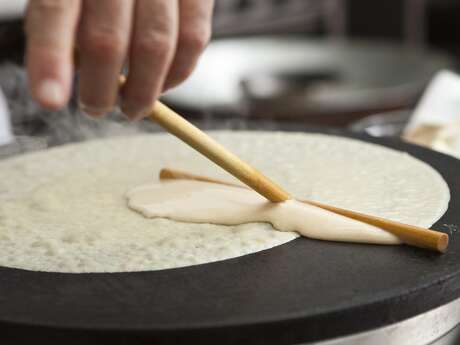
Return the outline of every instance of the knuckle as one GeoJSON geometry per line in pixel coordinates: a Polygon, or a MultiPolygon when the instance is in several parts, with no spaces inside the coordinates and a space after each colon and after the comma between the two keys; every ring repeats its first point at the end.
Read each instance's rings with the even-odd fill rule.
{"type": "Polygon", "coordinates": [[[127,43],[123,37],[122,34],[113,29],[104,29],[92,28],[81,34],[81,41],[82,49],[96,59],[109,60],[119,59],[121,57],[125,54],[127,43]]]}
{"type": "Polygon", "coordinates": [[[165,33],[155,32],[148,33],[144,33],[144,35],[135,41],[134,45],[134,49],[136,52],[141,54],[155,56],[159,58],[166,58],[174,48],[174,43],[172,39],[169,34],[165,33]]]}
{"type": "Polygon", "coordinates": [[[179,38],[181,46],[185,48],[183,49],[189,50],[195,53],[199,53],[205,49],[209,42],[211,34],[210,30],[204,29],[206,30],[200,30],[197,29],[193,30],[186,30],[182,32],[180,38],[179,38]]]}

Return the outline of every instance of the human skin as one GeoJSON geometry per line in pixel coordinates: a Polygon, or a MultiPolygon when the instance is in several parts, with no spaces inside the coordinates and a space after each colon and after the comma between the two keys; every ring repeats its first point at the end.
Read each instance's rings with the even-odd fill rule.
{"type": "Polygon", "coordinates": [[[79,100],[82,111],[93,116],[100,116],[112,110],[116,103],[120,92],[118,82],[119,73],[125,65],[129,66],[126,83],[121,91],[121,106],[125,114],[132,118],[142,117],[151,104],[157,99],[162,92],[183,82],[191,73],[210,38],[213,0],[30,0],[26,17],[27,46],[26,53],[26,62],[32,96],[42,106],[49,109],[59,109],[65,106],[69,100],[74,70],[74,51],[78,48],[79,62],[79,100]]]}

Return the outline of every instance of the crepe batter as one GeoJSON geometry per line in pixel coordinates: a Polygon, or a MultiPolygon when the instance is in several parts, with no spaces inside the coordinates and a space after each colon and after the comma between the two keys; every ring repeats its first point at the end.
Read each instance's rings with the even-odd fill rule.
{"type": "Polygon", "coordinates": [[[128,206],[149,218],[162,217],[184,222],[235,225],[254,222],[267,222],[273,225],[277,230],[286,231],[295,231],[306,237],[323,240],[383,244],[396,244],[400,243],[397,237],[374,226],[344,217],[311,205],[294,200],[290,200],[280,203],[271,203],[255,192],[248,189],[195,181],[167,181],[169,182],[151,183],[135,188],[127,193],[128,206]]]}
{"type": "MultiPolygon", "coordinates": [[[[147,134],[91,141],[49,149],[0,161],[0,266],[52,272],[119,272],[167,269],[219,261],[269,249],[296,239],[299,235],[295,232],[277,231],[267,222],[254,222],[238,225],[223,225],[177,221],[165,218],[145,218],[127,206],[126,193],[140,186],[157,181],[158,171],[166,167],[235,182],[227,173],[169,134],[147,134]]],[[[210,135],[240,157],[262,171],[298,198],[312,200],[423,227],[430,227],[446,211],[450,197],[448,187],[438,172],[425,163],[405,153],[356,140],[328,135],[299,133],[210,131],[210,135]]],[[[304,224],[312,220],[311,214],[301,217],[304,224]]],[[[395,241],[388,234],[379,232],[386,241],[395,241]]],[[[286,205],[281,207],[279,212],[291,212],[291,208],[286,205]]],[[[338,218],[328,215],[326,221],[335,222],[338,218]]],[[[295,223],[285,229],[301,229],[295,223]]],[[[325,227],[321,226],[321,236],[326,235],[325,227]]],[[[351,238],[351,232],[342,232],[351,238]]]]}

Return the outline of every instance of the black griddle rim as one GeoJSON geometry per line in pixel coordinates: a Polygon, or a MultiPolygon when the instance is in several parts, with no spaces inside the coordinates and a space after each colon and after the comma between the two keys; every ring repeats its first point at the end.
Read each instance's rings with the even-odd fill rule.
{"type": "MultiPolygon", "coordinates": [[[[339,313],[345,310],[349,311],[363,309],[371,305],[373,306],[379,303],[384,303],[396,299],[404,300],[406,297],[449,281],[458,277],[460,282],[460,271],[450,275],[443,279],[434,280],[432,283],[428,283],[416,289],[407,289],[405,294],[399,294],[394,291],[387,292],[375,295],[373,300],[364,297],[368,303],[362,304],[358,307],[350,307],[349,303],[337,304],[332,308],[323,308],[316,311],[313,317],[317,317],[328,316],[332,313],[339,313]]],[[[201,330],[202,328],[211,329],[215,329],[252,326],[260,326],[270,324],[276,324],[280,322],[301,321],[306,321],[313,316],[302,313],[292,313],[292,315],[281,319],[268,317],[262,320],[251,322],[240,320],[236,322],[227,322],[199,323],[195,324],[191,322],[182,325],[180,324],[173,327],[161,326],[154,330],[160,332],[201,330]]],[[[15,325],[31,326],[36,327],[45,327],[51,329],[92,331],[105,331],[150,332],[152,327],[148,325],[137,327],[133,327],[127,328],[122,325],[112,326],[99,326],[96,328],[78,325],[70,326],[57,325],[52,323],[34,322],[10,321],[0,319],[0,323],[15,325]]],[[[210,263],[189,266],[170,269],[166,269],[150,271],[103,273],[72,273],[50,272],[38,272],[42,274],[51,275],[99,276],[102,277],[108,275],[112,276],[117,275],[124,276],[128,275],[147,274],[154,272],[180,270],[184,270],[196,266],[207,266],[237,260],[241,257],[237,257],[210,263]]],[[[0,268],[12,271],[38,273],[35,271],[0,266],[0,268]]],[[[322,241],[300,237],[279,246],[285,246],[295,241],[322,241]]],[[[271,248],[257,252],[244,255],[247,256],[256,256],[263,252],[271,250],[271,248]]],[[[360,246],[369,246],[382,247],[381,245],[365,244],[356,244],[360,246]]],[[[401,249],[405,250],[412,247],[402,243],[401,249]]],[[[451,302],[460,296],[445,300],[445,303],[451,302]]],[[[433,253],[433,256],[439,256],[445,254],[439,253],[433,253]]],[[[394,321],[398,322],[406,319],[406,317],[394,321]]],[[[442,218],[433,225],[434,229],[442,218]]],[[[426,311],[439,307],[439,305],[437,305],[426,311]]],[[[424,251],[425,250],[416,248],[416,250],[424,251]]],[[[416,316],[417,315],[411,315],[407,317],[416,316]]]]}
{"type": "MultiPolygon", "coordinates": [[[[163,332],[200,331],[204,328],[208,330],[222,330],[240,327],[248,328],[262,326],[268,327],[293,322],[308,323],[310,318],[330,317],[330,312],[339,315],[345,311],[347,315],[351,311],[361,311],[378,304],[396,300],[402,303],[397,308],[401,309],[404,305],[403,301],[409,301],[414,298],[414,294],[437,287],[445,291],[457,286],[444,286],[456,280],[460,283],[460,270],[440,279],[432,281],[415,289],[407,290],[405,294],[385,291],[379,295],[374,296],[372,300],[366,299],[368,303],[355,307],[347,308],[347,302],[339,307],[327,308],[314,314],[296,313],[283,318],[275,317],[260,318],[257,322],[249,322],[241,320],[237,322],[232,321],[226,322],[215,322],[211,324],[201,323],[176,324],[172,327],[155,327],[154,332],[163,332]]],[[[79,325],[67,325],[39,322],[34,323],[29,321],[23,322],[19,320],[0,320],[0,330],[1,324],[5,325],[47,328],[51,330],[79,330],[86,331],[134,332],[149,333],[153,331],[151,325],[142,325],[138,327],[123,327],[123,325],[99,325],[95,328],[79,325]]],[[[386,139],[376,138],[363,134],[356,134],[347,132],[332,130],[332,134],[382,145],[403,152],[408,151],[394,148],[391,144],[403,144],[406,148],[426,149],[419,146],[402,142],[396,139],[386,139]]],[[[460,288],[455,288],[455,295],[445,296],[437,302],[430,303],[418,312],[425,312],[460,297],[460,288]]],[[[383,326],[409,318],[419,313],[411,311],[401,313],[399,317],[393,317],[391,322],[374,325],[361,330],[362,331],[383,326]]],[[[151,272],[112,273],[83,273],[77,274],[44,272],[44,274],[57,275],[89,275],[93,276],[139,274],[147,274],[151,272]]],[[[451,156],[429,150],[431,155],[437,155],[445,159],[454,160],[451,156]]],[[[200,266],[217,265],[221,263],[240,259],[235,258],[206,264],[200,266]]],[[[444,214],[433,227],[440,228],[443,224],[444,214]]],[[[0,267],[1,270],[32,272],[26,270],[0,267]]],[[[283,245],[288,245],[300,240],[311,240],[299,238],[283,245]]],[[[191,267],[184,267],[171,270],[186,270],[191,267]]],[[[260,255],[263,251],[247,255],[251,256],[260,255]]],[[[334,335],[341,336],[348,334],[348,332],[334,335]]],[[[427,163],[424,159],[408,153],[427,163]]],[[[367,247],[373,245],[359,244],[367,247]]],[[[401,250],[407,250],[402,245],[401,250]]],[[[460,160],[455,164],[460,164],[460,160]]]]}

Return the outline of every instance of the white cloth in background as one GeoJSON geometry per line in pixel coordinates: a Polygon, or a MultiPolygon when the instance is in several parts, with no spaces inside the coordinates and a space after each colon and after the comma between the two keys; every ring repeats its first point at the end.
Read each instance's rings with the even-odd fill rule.
{"type": "Polygon", "coordinates": [[[434,78],[429,85],[417,106],[405,130],[403,137],[407,140],[460,158],[460,76],[452,72],[446,71],[440,71],[434,78]]]}
{"type": "MultiPolygon", "coordinates": [[[[4,95],[0,90],[0,146],[7,144],[13,141],[13,137],[11,129],[10,116],[8,107],[4,95]]],[[[20,18],[24,15],[28,0],[0,0],[0,20],[9,19],[20,18]]]]}
{"type": "MultiPolygon", "coordinates": [[[[0,89],[0,146],[7,144],[13,141],[13,137],[11,129],[10,116],[9,111],[6,100],[3,94],[0,89]]],[[[20,18],[24,15],[28,0],[0,0],[0,20],[9,19],[20,18]]]]}
{"type": "Polygon", "coordinates": [[[2,92],[0,90],[0,145],[4,145],[9,143],[13,141],[13,137],[11,129],[10,116],[9,111],[6,100],[2,92]]]}
{"type": "Polygon", "coordinates": [[[0,19],[4,19],[19,18],[23,16],[28,1],[26,0],[0,0],[0,19]]]}

